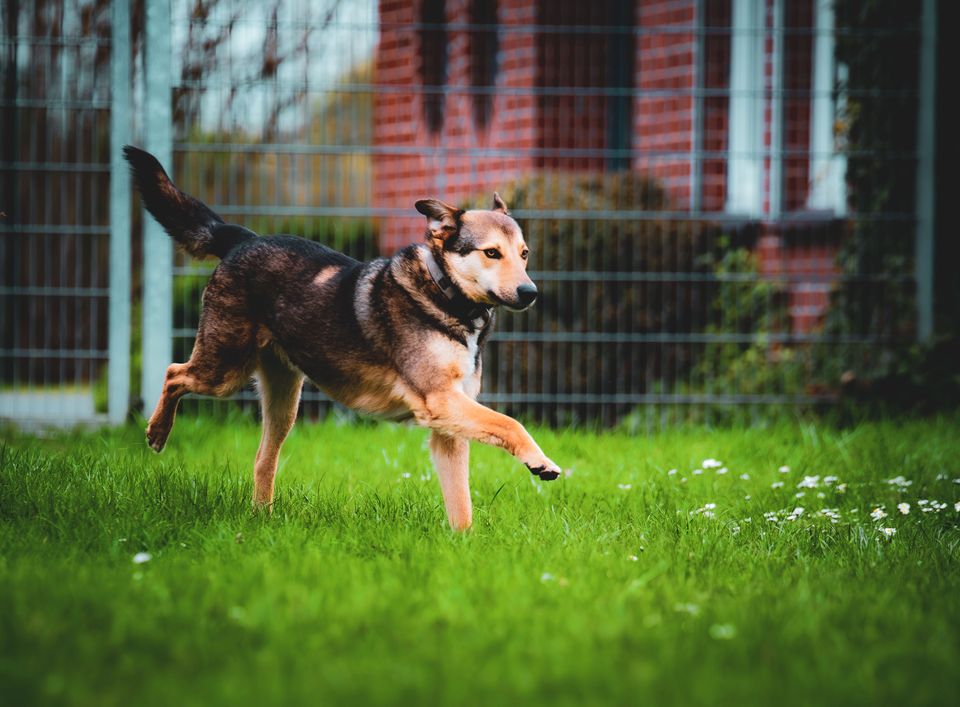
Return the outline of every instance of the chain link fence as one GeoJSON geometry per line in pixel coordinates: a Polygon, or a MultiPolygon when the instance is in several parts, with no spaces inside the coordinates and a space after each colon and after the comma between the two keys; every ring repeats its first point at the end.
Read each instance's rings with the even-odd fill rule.
{"type": "MultiPolygon", "coordinates": [[[[133,239],[132,328],[111,333],[128,341],[126,369],[107,364],[108,315],[110,228],[131,229],[110,216],[111,104],[141,143],[158,139],[156,101],[170,112],[169,150],[173,179],[228,219],[264,233],[290,233],[314,239],[362,259],[384,256],[422,237],[423,223],[412,207],[417,198],[437,197],[462,206],[487,207],[495,188],[504,196],[531,244],[530,273],[542,291],[537,306],[525,314],[502,314],[485,356],[482,400],[505,412],[554,424],[597,423],[643,429],[687,421],[751,420],[835,402],[845,381],[879,375],[931,328],[933,131],[935,1],[912,4],[881,0],[668,0],[628,3],[611,0],[398,0],[336,1],[149,0],[133,6],[123,52],[110,54],[117,2],[37,2],[27,10],[7,1],[4,17],[3,155],[0,159],[3,342],[0,417],[29,417],[28,397],[65,402],[72,390],[85,397],[89,419],[104,411],[104,378],[124,376],[149,399],[164,373],[152,359],[166,340],[177,362],[189,357],[210,264],[177,254],[169,267],[133,239]],[[111,80],[125,65],[133,82],[125,113],[111,80]],[[138,307],[142,279],[168,287],[148,286],[151,314],[138,307]],[[146,365],[140,372],[141,332],[146,365]]],[[[187,412],[254,408],[251,388],[229,401],[185,400],[187,412]]],[[[322,393],[307,386],[301,412],[308,417],[326,415],[332,406],[322,393]]]]}

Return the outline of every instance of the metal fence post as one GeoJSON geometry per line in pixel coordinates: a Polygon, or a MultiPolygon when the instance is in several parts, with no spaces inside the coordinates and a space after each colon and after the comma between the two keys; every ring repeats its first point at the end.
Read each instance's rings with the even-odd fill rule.
{"type": "MultiPolygon", "coordinates": [[[[160,397],[166,368],[172,361],[172,243],[159,224],[151,217],[145,215],[143,233],[144,241],[142,363],[142,393],[145,414],[149,414],[160,397]]],[[[171,19],[170,0],[147,0],[145,42],[145,104],[144,137],[145,148],[154,154],[168,171],[172,172],[171,42],[171,19]]]]}
{"type": "Polygon", "coordinates": [[[932,337],[934,329],[933,292],[934,265],[935,153],[935,116],[937,4],[936,0],[923,0],[921,15],[918,118],[917,123],[916,226],[915,255],[915,272],[917,292],[917,337],[920,342],[928,341],[932,337]]]}
{"type": "Polygon", "coordinates": [[[111,95],[110,118],[111,131],[110,204],[110,228],[108,417],[111,424],[121,424],[127,416],[130,395],[131,323],[131,248],[130,179],[122,154],[122,146],[130,141],[131,110],[130,61],[130,27],[129,0],[113,0],[111,26],[111,95]]]}

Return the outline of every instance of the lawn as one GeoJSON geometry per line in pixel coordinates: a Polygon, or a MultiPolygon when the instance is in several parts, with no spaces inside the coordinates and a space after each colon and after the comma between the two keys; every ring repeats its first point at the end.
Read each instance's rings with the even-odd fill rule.
{"type": "Polygon", "coordinates": [[[956,417],[839,429],[802,423],[765,429],[679,430],[648,436],[541,430],[536,435],[547,454],[571,471],[564,479],[544,484],[500,451],[473,445],[475,529],[461,536],[447,530],[437,482],[428,463],[425,431],[393,425],[298,424],[283,452],[273,517],[250,512],[251,462],[259,438],[252,422],[183,418],[162,456],[148,451],[139,428],[32,438],[6,432],[0,446],[0,704],[99,705],[448,704],[739,704],[958,704],[960,689],[960,422],[956,417]]]}

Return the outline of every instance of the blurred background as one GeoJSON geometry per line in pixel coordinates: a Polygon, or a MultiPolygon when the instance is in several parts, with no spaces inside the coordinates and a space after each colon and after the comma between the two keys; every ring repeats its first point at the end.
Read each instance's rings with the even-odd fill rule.
{"type": "MultiPolygon", "coordinates": [[[[635,432],[685,422],[764,421],[810,409],[923,410],[956,405],[958,397],[957,240],[941,237],[945,200],[937,200],[945,120],[937,120],[947,49],[936,0],[591,0],[0,0],[0,151],[0,419],[28,426],[116,423],[156,402],[166,365],[189,357],[211,263],[178,254],[135,199],[118,147],[131,142],[157,153],[178,185],[230,220],[265,234],[291,232],[368,260],[423,238],[424,223],[412,203],[430,196],[463,206],[488,207],[494,188],[503,195],[532,245],[530,272],[543,293],[534,310],[500,316],[486,353],[482,400],[499,410],[545,423],[619,425],[635,432]]],[[[252,387],[227,401],[185,400],[186,414],[257,413],[252,387]]],[[[300,410],[304,417],[344,414],[308,384],[300,410]]]]}

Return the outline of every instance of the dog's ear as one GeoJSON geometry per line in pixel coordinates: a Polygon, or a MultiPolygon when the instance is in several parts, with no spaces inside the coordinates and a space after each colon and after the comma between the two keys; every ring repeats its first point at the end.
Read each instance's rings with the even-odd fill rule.
{"type": "Polygon", "coordinates": [[[493,205],[492,210],[508,215],[509,215],[508,209],[505,203],[498,193],[495,190],[493,197],[493,205]]]}
{"type": "Polygon", "coordinates": [[[464,212],[437,199],[418,200],[415,205],[416,209],[426,217],[431,238],[443,241],[457,232],[459,225],[459,220],[464,212]]]}

